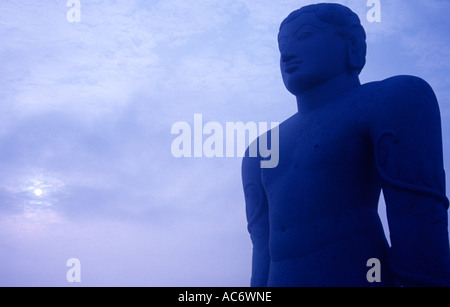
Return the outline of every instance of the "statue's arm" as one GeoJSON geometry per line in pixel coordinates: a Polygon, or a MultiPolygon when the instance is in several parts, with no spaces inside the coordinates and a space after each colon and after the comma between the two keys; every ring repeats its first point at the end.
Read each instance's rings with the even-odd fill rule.
{"type": "Polygon", "coordinates": [[[263,287],[267,286],[267,282],[270,262],[269,249],[269,227],[268,204],[265,192],[261,180],[261,176],[260,159],[246,156],[243,160],[242,167],[242,176],[246,207],[246,213],[248,225],[247,227],[250,235],[253,246],[252,259],[252,268],[251,287],[263,287]]]}
{"type": "Polygon", "coordinates": [[[450,286],[450,259],[448,229],[448,212],[449,203],[445,193],[445,175],[443,165],[443,152],[440,114],[437,100],[430,86],[423,80],[413,77],[400,77],[391,81],[390,87],[394,92],[378,111],[373,114],[376,118],[372,122],[371,133],[374,146],[376,163],[385,199],[391,242],[391,248],[389,258],[390,265],[401,285],[410,286],[450,286]]]}

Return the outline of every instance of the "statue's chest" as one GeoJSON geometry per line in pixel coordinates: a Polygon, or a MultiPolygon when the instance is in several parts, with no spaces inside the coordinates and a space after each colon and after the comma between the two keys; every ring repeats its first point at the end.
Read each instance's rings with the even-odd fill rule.
{"type": "MultiPolygon", "coordinates": [[[[285,124],[280,126],[279,135],[279,162],[276,168],[270,168],[262,169],[262,180],[264,185],[268,187],[277,182],[282,178],[283,181],[298,180],[300,176],[308,176],[313,173],[329,174],[335,177],[337,173],[349,172],[361,166],[365,161],[369,155],[368,151],[369,149],[368,141],[361,133],[358,128],[357,121],[351,118],[333,117],[331,113],[323,116],[312,116],[308,118],[295,120],[294,118],[285,124]]],[[[309,178],[301,178],[303,182],[309,178]]]]}

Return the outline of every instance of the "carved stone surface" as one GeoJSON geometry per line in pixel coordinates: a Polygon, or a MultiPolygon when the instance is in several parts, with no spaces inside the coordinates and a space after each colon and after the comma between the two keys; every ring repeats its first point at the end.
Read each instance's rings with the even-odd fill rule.
{"type": "Polygon", "coordinates": [[[450,261],[447,212],[449,204],[445,192],[445,182],[440,115],[438,103],[431,87],[422,79],[412,76],[397,76],[381,81],[361,85],[359,75],[365,64],[366,36],[358,17],[347,7],[336,4],[317,4],[304,7],[290,14],[282,23],[279,34],[280,62],[282,77],[288,91],[297,98],[298,112],[281,124],[279,130],[279,165],[274,168],[260,169],[260,157],[243,159],[242,175],[247,211],[248,227],[253,245],[251,286],[393,286],[398,285],[437,286],[450,286],[450,261]],[[387,242],[377,210],[381,190],[385,197],[390,234],[391,246],[387,242]],[[381,268],[379,282],[370,282],[367,277],[369,259],[378,258],[381,268]]]}

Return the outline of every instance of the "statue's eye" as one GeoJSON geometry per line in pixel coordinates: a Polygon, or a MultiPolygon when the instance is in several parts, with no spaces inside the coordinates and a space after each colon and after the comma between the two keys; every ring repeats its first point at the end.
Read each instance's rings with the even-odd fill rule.
{"type": "Polygon", "coordinates": [[[289,37],[283,36],[284,37],[279,37],[278,44],[279,42],[279,47],[280,51],[285,49],[287,47],[288,43],[288,41],[289,37]]]}
{"type": "Polygon", "coordinates": [[[298,39],[305,39],[310,37],[314,34],[312,32],[308,31],[304,31],[302,32],[298,35],[298,39]]]}

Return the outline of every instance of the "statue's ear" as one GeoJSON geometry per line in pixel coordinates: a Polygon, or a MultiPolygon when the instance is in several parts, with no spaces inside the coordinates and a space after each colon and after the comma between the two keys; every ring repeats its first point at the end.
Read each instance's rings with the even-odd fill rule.
{"type": "Polygon", "coordinates": [[[365,65],[366,61],[366,53],[367,47],[365,41],[365,34],[363,37],[360,33],[356,33],[360,30],[356,27],[353,27],[351,33],[350,37],[348,37],[348,58],[349,68],[353,71],[358,71],[358,75],[365,65]]]}

